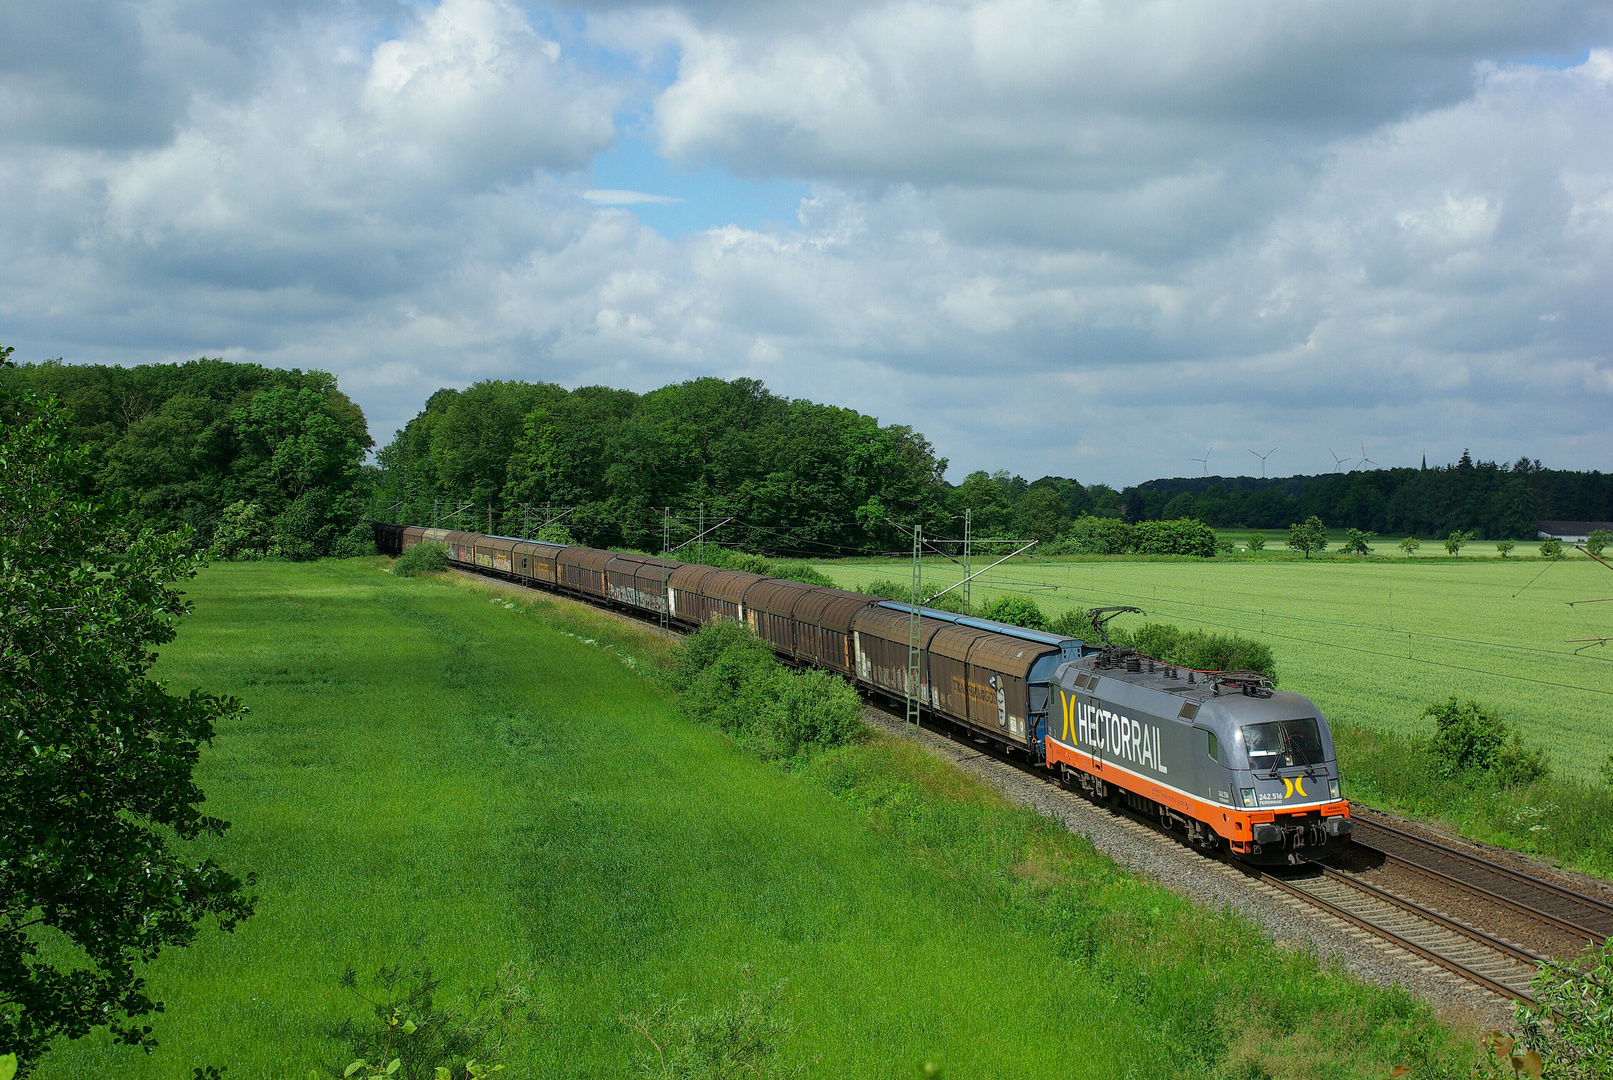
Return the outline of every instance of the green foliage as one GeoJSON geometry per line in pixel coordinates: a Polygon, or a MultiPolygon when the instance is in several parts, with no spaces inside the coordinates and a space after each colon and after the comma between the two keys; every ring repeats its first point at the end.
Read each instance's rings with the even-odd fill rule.
{"type": "Polygon", "coordinates": [[[247,560],[263,558],[267,553],[270,545],[272,524],[264,514],[261,505],[238,500],[223,509],[213,539],[213,550],[215,557],[228,560],[247,560]]]}
{"type": "Polygon", "coordinates": [[[449,563],[446,546],[432,541],[422,541],[406,549],[393,563],[393,574],[404,577],[410,577],[425,573],[441,572],[447,570],[449,563]]]}
{"type": "Polygon", "coordinates": [[[1007,594],[994,599],[981,610],[982,617],[996,621],[1035,630],[1047,630],[1049,621],[1034,600],[1026,596],[1007,594]]]}
{"type": "Polygon", "coordinates": [[[650,1080],[743,1080],[751,1078],[791,1078],[803,1075],[808,1067],[803,1063],[788,1065],[781,1060],[781,1051],[797,1030],[793,1018],[781,1011],[786,999],[787,982],[781,980],[772,990],[758,994],[747,985],[733,1006],[719,1006],[706,1013],[691,1014],[683,1000],[673,1002],[655,1001],[645,1010],[621,1016],[621,1021],[642,1043],[633,1057],[637,1074],[650,1080]]]}
{"type": "Polygon", "coordinates": [[[576,544],[577,542],[570,530],[563,525],[551,524],[540,528],[535,539],[541,542],[571,546],[576,544]]]}
{"type": "Polygon", "coordinates": [[[1259,533],[1249,535],[1246,541],[1246,545],[1249,551],[1254,552],[1262,552],[1266,543],[1266,539],[1264,535],[1259,533]]]}
{"type": "Polygon", "coordinates": [[[1421,547],[1421,541],[1414,536],[1406,536],[1397,543],[1399,548],[1405,555],[1413,555],[1421,547]]]}
{"type": "Polygon", "coordinates": [[[1609,788],[1613,788],[1613,753],[1609,753],[1602,763],[1598,771],[1598,775],[1602,783],[1609,788]]]}
{"type": "Polygon", "coordinates": [[[210,859],[194,861],[175,852],[171,842],[221,835],[228,823],[199,812],[204,796],[192,777],[201,751],[219,725],[243,714],[239,701],[195,690],[174,697],[149,675],[157,647],[174,639],[176,622],[191,610],[172,583],[192,577],[199,563],[188,533],[142,533],[108,546],[112,514],[85,496],[89,452],[75,442],[67,414],[52,401],[0,396],[0,636],[0,857],[0,1044],[16,1050],[26,1072],[56,1038],[77,1039],[96,1026],[107,1026],[119,1042],[151,1046],[151,1028],[139,1020],[162,1006],[147,996],[139,969],[168,947],[189,945],[209,914],[227,931],[253,911],[243,883],[210,859]],[[48,934],[55,948],[41,950],[48,934]]]}
{"type": "Polygon", "coordinates": [[[1457,529],[1451,531],[1444,539],[1443,544],[1448,554],[1453,556],[1458,555],[1462,547],[1474,538],[1474,532],[1457,529]]]}
{"type": "Polygon", "coordinates": [[[1048,632],[1094,644],[1101,644],[1102,639],[1084,610],[1077,608],[1066,610],[1053,617],[1048,623],[1047,628],[1048,632]]]}
{"type": "Polygon", "coordinates": [[[1606,529],[1597,529],[1590,532],[1585,543],[1586,550],[1593,555],[1601,556],[1610,541],[1613,541],[1613,533],[1606,529]]]}
{"type": "Polygon", "coordinates": [[[1369,545],[1376,536],[1375,532],[1349,528],[1346,532],[1346,539],[1343,547],[1344,553],[1361,556],[1370,556],[1373,550],[1369,545]]]}
{"type": "Polygon", "coordinates": [[[673,555],[674,559],[791,580],[833,588],[834,583],[830,578],[806,563],[796,560],[772,560],[760,555],[718,546],[701,544],[681,549],[673,555]]]}
{"type": "Polygon", "coordinates": [[[1218,552],[1214,531],[1201,521],[1186,518],[1166,521],[1141,521],[1133,525],[1121,519],[1084,516],[1072,522],[1061,540],[1037,549],[1036,553],[1046,555],[1073,554],[1107,554],[1180,555],[1212,557],[1218,552]]]}
{"type": "MultiPolygon", "coordinates": [[[[50,364],[25,366],[0,375],[0,386],[55,394],[71,413],[70,443],[84,448],[86,489],[121,511],[124,526],[134,532],[147,527],[163,533],[189,524],[209,544],[227,506],[257,505],[256,518],[269,523],[269,539],[260,550],[292,559],[332,554],[360,519],[370,477],[361,463],[371,442],[361,410],[338,389],[334,376],[318,371],[280,370],[203,358],[186,364],[125,367],[50,364]]],[[[256,521],[241,552],[257,551],[261,529],[256,521]]],[[[242,542],[238,536],[226,538],[232,547],[242,542]]]]}
{"type": "Polygon", "coordinates": [[[1539,548],[1540,556],[1549,559],[1558,559],[1563,557],[1564,549],[1561,540],[1555,537],[1548,537],[1540,543],[1539,548]]]}
{"type": "Polygon", "coordinates": [[[1500,557],[1506,559],[1516,547],[1516,542],[1511,539],[1505,539],[1497,541],[1495,547],[1500,557]]]}
{"type": "Polygon", "coordinates": [[[1266,643],[1234,634],[1214,634],[1158,622],[1149,622],[1134,631],[1111,629],[1111,636],[1119,643],[1127,644],[1147,656],[1168,664],[1207,671],[1259,671],[1276,681],[1276,666],[1272,651],[1266,643]]]}
{"type": "MultiPolygon", "coordinates": [[[[962,595],[957,588],[940,596],[934,595],[947,587],[946,583],[921,584],[922,605],[958,614],[971,614],[963,610],[962,595]]],[[[881,578],[860,585],[854,591],[904,603],[911,603],[912,593],[911,584],[905,584],[889,579],[881,578]]]]}
{"type": "MultiPolygon", "coordinates": [[[[835,549],[884,549],[900,541],[891,520],[942,520],[944,462],[920,433],[845,409],[778,397],[754,380],[704,378],[640,394],[594,386],[569,391],[551,384],[483,382],[461,391],[440,389],[377,457],[382,472],[375,506],[402,504],[398,517],[430,523],[439,504],[472,503],[482,522],[490,506],[496,532],[518,532],[530,506],[575,506],[564,522],[580,543],[651,551],[660,547],[662,508],[706,505],[708,525],[729,516],[737,520],[709,538],[771,555],[835,549]]],[[[690,540],[697,523],[680,515],[673,542],[690,540]]]]}
{"type": "Polygon", "coordinates": [[[849,683],[829,673],[814,670],[795,673],[778,662],[771,647],[739,623],[725,621],[706,626],[685,639],[666,678],[677,694],[681,711],[690,719],[711,723],[770,758],[786,758],[864,738],[861,699],[849,683]]]}
{"type": "Polygon", "coordinates": [[[1465,773],[1487,773],[1503,788],[1523,786],[1545,778],[1550,771],[1544,752],[1523,745],[1521,733],[1510,727],[1493,711],[1472,700],[1461,703],[1453,696],[1445,701],[1428,706],[1421,716],[1435,720],[1436,731],[1429,746],[1447,776],[1465,773]]]}
{"type": "Polygon", "coordinates": [[[490,1055],[503,1055],[537,1019],[527,986],[532,974],[505,967],[490,985],[471,994],[468,1007],[452,1008],[440,1004],[441,980],[423,957],[417,957],[411,964],[383,966],[361,988],[356,970],[349,965],[339,983],[368,1006],[371,1015],[361,1020],[345,1019],[331,1030],[331,1037],[342,1045],[343,1057],[326,1068],[333,1076],[394,1076],[401,1080],[436,1080],[440,1077],[482,1077],[503,1070],[504,1066],[483,1060],[490,1055]]]}
{"type": "Polygon", "coordinates": [[[1536,1000],[1533,1006],[1518,1001],[1514,1006],[1514,1023],[1519,1046],[1536,1054],[1547,1075],[1557,1080],[1602,1080],[1613,1075],[1613,939],[1599,946],[1587,945],[1578,959],[1566,962],[1545,960],[1530,985],[1536,1000]]]}
{"type": "Polygon", "coordinates": [[[1328,544],[1327,532],[1320,518],[1313,515],[1302,523],[1295,523],[1290,526],[1287,545],[1290,549],[1302,552],[1305,558],[1309,559],[1312,553],[1325,551],[1328,544]]]}

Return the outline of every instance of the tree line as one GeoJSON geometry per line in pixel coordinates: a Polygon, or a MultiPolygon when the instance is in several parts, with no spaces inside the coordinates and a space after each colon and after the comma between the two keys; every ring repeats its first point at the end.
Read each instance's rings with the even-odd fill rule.
{"type": "Polygon", "coordinates": [[[119,532],[131,536],[145,529],[168,533],[188,526],[203,547],[221,541],[226,555],[304,558],[373,551],[369,528],[363,524],[373,470],[366,470],[363,457],[373,444],[362,412],[325,372],[277,369],[205,358],[190,362],[127,367],[64,364],[57,361],[0,368],[0,393],[54,399],[65,411],[68,440],[84,454],[80,478],[84,493],[119,512],[119,532]]]}

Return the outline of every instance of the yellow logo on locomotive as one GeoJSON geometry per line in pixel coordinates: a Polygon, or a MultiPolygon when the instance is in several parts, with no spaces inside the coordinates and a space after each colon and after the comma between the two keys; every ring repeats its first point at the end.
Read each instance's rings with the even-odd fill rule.
{"type": "Polygon", "coordinates": [[[1282,778],[1285,785],[1285,799],[1293,797],[1296,793],[1302,797],[1309,797],[1303,787],[1303,783],[1304,777],[1299,777],[1291,780],[1288,778],[1282,778]]]}

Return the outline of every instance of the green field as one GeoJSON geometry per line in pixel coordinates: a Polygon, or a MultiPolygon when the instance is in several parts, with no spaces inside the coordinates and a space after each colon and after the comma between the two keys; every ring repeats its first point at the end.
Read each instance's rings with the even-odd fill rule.
{"type": "MultiPolygon", "coordinates": [[[[1613,749],[1613,648],[1595,646],[1576,656],[1567,639],[1613,634],[1613,603],[1569,607],[1565,601],[1613,596],[1613,573],[1581,557],[1550,563],[1539,560],[1130,560],[1120,557],[1015,561],[974,581],[972,600],[977,606],[1007,592],[1031,595],[1050,615],[1070,608],[1128,604],[1143,608],[1151,618],[1223,632],[1234,631],[1267,640],[1275,654],[1281,685],[1312,697],[1328,717],[1401,734],[1425,734],[1432,724],[1417,717],[1426,705],[1452,694],[1494,704],[1537,745],[1547,748],[1559,773],[1590,780],[1613,749]]],[[[911,561],[880,560],[816,563],[842,587],[855,588],[877,578],[910,581],[911,561]]],[[[924,563],[925,581],[952,583],[963,575],[953,562],[932,558],[924,563]]]]}
{"type": "Polygon", "coordinates": [[[695,1014],[734,1002],[743,986],[787,984],[785,1007],[798,1026],[782,1055],[820,1077],[920,1077],[929,1061],[946,1077],[1383,1076],[1396,1063],[1465,1076],[1471,1047],[1403,994],[1369,989],[1294,950],[1274,948],[1241,919],[1205,911],[1121,872],[1089,846],[1031,812],[1008,805],[907,744],[884,741],[829,752],[789,770],[757,760],[714,729],[682,719],[649,671],[665,643],[571,605],[510,600],[459,578],[399,579],[382,572],[383,559],[310,564],[227,564],[208,570],[190,588],[198,607],[158,666],[177,689],[197,684],[242,696],[252,713],[222,732],[198,771],[211,812],[234,822],[228,835],[201,846],[231,868],[258,872],[258,913],[231,936],[206,929],[192,948],[167,952],[150,971],[151,989],[169,1011],[153,1020],[162,1045],[152,1057],[110,1045],[101,1033],[56,1049],[37,1075],[54,1080],[95,1076],[187,1080],[198,1066],[226,1066],[225,1080],[301,1080],[319,1063],[343,1064],[329,1028],[365,1011],[337,982],[343,970],[409,962],[419,948],[445,979],[439,998],[452,1002],[506,970],[529,993],[528,1020],[502,1052],[512,1078],[632,1076],[635,1041],[621,1014],[682,997],[695,1014]]]}

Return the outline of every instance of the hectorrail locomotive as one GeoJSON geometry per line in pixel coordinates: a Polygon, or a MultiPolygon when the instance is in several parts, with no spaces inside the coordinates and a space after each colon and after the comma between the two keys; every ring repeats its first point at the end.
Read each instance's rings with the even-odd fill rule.
{"type": "MultiPolygon", "coordinates": [[[[1298,863],[1321,856],[1330,840],[1352,832],[1330,733],[1320,710],[1302,695],[1279,691],[1257,673],[1203,672],[1167,665],[1109,642],[1101,626],[1121,608],[1096,612],[1102,643],[1092,643],[922,607],[919,620],[920,674],[918,693],[924,712],[1012,750],[1092,795],[1120,802],[1184,834],[1196,845],[1254,863],[1298,863]]],[[[683,629],[725,619],[743,622],[788,662],[830,670],[881,696],[903,699],[909,690],[910,606],[833,588],[635,554],[454,531],[375,523],[378,548],[393,556],[423,541],[442,543],[455,566],[662,618],[683,629]]]]}

